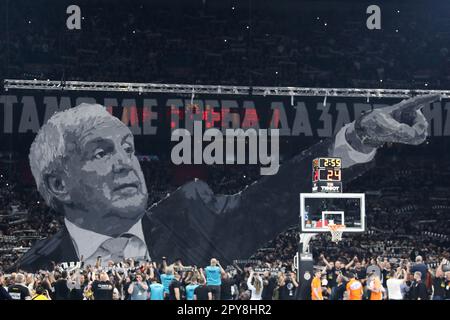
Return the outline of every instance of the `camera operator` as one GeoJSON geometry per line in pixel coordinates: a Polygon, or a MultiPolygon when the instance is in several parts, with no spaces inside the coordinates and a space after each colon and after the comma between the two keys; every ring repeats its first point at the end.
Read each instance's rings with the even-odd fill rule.
{"type": "Polygon", "coordinates": [[[146,282],[143,278],[143,275],[137,272],[135,276],[131,278],[132,281],[128,289],[128,293],[130,294],[130,300],[147,300],[148,296],[147,291],[148,293],[148,286],[146,282]]]}

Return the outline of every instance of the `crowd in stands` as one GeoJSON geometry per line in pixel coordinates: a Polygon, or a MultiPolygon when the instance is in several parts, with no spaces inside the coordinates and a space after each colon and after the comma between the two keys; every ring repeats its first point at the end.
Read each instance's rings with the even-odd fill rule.
{"type": "Polygon", "coordinates": [[[382,30],[369,31],[366,26],[367,14],[365,5],[322,4],[313,2],[286,5],[260,0],[249,9],[246,4],[204,1],[170,4],[135,2],[133,6],[117,1],[105,3],[98,0],[82,3],[81,30],[68,30],[65,25],[66,13],[64,2],[51,4],[56,12],[48,16],[45,1],[28,2],[12,1],[8,8],[9,27],[0,29],[0,73],[10,78],[33,79],[170,83],[320,87],[374,87],[397,88],[448,88],[450,80],[447,70],[450,70],[448,3],[422,7],[408,4],[382,4],[382,30]]]}
{"type": "Polygon", "coordinates": [[[367,260],[355,256],[347,263],[340,259],[332,261],[320,255],[312,276],[297,279],[296,271],[279,265],[249,259],[242,268],[238,264],[246,261],[235,261],[235,264],[224,269],[216,259],[212,258],[209,267],[185,266],[179,258],[170,265],[162,256],[162,263],[145,261],[140,263],[131,259],[115,264],[111,261],[104,265],[100,257],[94,266],[89,265],[84,267],[79,263],[73,267],[67,264],[57,265],[51,270],[41,270],[36,273],[23,273],[19,272],[6,275],[0,273],[0,300],[298,300],[450,300],[450,263],[446,258],[442,258],[433,265],[424,263],[422,256],[417,255],[413,263],[408,259],[403,259],[397,264],[389,262],[387,258],[378,257],[367,260]]]}

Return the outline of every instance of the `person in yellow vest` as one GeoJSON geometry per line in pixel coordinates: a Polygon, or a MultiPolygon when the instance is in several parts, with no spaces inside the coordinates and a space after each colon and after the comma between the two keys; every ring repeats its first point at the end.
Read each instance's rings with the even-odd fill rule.
{"type": "Polygon", "coordinates": [[[51,300],[51,299],[46,289],[45,290],[42,286],[38,286],[36,289],[35,295],[33,296],[31,300],[51,300]]]}
{"type": "Polygon", "coordinates": [[[348,300],[362,300],[363,292],[363,287],[360,281],[357,280],[355,274],[350,272],[348,276],[350,279],[346,286],[346,290],[348,294],[348,300]]]}
{"type": "Polygon", "coordinates": [[[385,290],[382,285],[381,282],[380,278],[375,274],[374,274],[370,276],[368,285],[368,289],[370,292],[370,300],[382,300],[383,298],[383,294],[385,290]]]}
{"type": "Polygon", "coordinates": [[[322,275],[321,271],[316,271],[313,279],[311,283],[311,299],[314,300],[323,300],[322,292],[321,279],[321,275],[322,275]]]}

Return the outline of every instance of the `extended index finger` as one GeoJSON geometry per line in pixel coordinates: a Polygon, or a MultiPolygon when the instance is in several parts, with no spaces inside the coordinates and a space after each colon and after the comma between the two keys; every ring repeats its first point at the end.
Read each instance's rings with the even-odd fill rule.
{"type": "Polygon", "coordinates": [[[429,95],[425,95],[413,97],[402,101],[401,102],[389,107],[386,107],[385,110],[389,112],[394,112],[399,114],[404,112],[409,113],[413,112],[418,110],[424,106],[440,99],[442,97],[438,94],[431,94],[429,95]]]}

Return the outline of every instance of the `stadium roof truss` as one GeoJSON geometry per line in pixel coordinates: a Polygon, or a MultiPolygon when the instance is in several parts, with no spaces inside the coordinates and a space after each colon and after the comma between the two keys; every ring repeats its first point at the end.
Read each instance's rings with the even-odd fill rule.
{"type": "Polygon", "coordinates": [[[5,91],[10,89],[37,90],[51,90],[117,92],[135,92],[139,94],[148,93],[204,94],[233,95],[276,96],[306,96],[337,97],[384,98],[408,98],[413,96],[431,94],[439,94],[443,98],[450,98],[450,90],[432,90],[398,89],[377,89],[355,88],[315,88],[293,87],[232,86],[218,85],[200,85],[178,84],[138,83],[114,82],[67,81],[33,80],[24,80],[4,79],[4,86],[5,91]]]}

